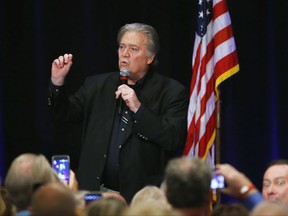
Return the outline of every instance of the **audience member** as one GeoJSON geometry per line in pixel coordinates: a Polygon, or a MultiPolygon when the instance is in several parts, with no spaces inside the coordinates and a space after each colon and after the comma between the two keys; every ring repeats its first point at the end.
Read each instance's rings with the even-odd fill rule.
{"type": "Polygon", "coordinates": [[[137,192],[132,199],[131,204],[130,202],[130,207],[134,207],[136,205],[141,204],[145,202],[157,204],[160,206],[162,206],[165,208],[171,208],[170,204],[168,203],[164,192],[159,187],[150,185],[148,186],[146,186],[137,192]]]}
{"type": "Polygon", "coordinates": [[[140,203],[132,207],[125,209],[121,215],[122,216],[185,216],[183,213],[175,209],[171,208],[163,208],[163,206],[160,206],[156,203],[152,204],[154,203],[143,202],[141,205],[140,203]]]}
{"type": "Polygon", "coordinates": [[[206,216],[210,215],[210,186],[212,175],[211,167],[204,161],[196,158],[182,157],[181,158],[173,159],[169,162],[166,168],[165,176],[163,185],[168,202],[176,209],[180,210],[183,214],[188,215],[199,215],[206,216]]]}
{"type": "Polygon", "coordinates": [[[282,159],[278,159],[280,160],[274,160],[270,162],[264,174],[263,178],[262,195],[265,200],[273,201],[278,202],[288,207],[288,160],[282,159]]]}
{"type": "Polygon", "coordinates": [[[51,182],[43,185],[38,188],[35,192],[32,199],[31,206],[32,211],[31,215],[34,216],[76,216],[81,214],[78,212],[76,200],[72,191],[65,187],[63,183],[59,182],[51,182]]]}
{"type": "MultiPolygon", "coordinates": [[[[28,209],[31,203],[32,194],[35,187],[44,183],[53,182],[58,182],[60,181],[57,175],[52,168],[51,165],[44,155],[38,154],[40,155],[29,153],[24,153],[15,158],[12,162],[8,170],[5,180],[5,188],[9,191],[13,204],[17,207],[17,216],[24,215],[30,215],[29,209],[28,209]]],[[[74,179],[70,181],[69,187],[75,190],[77,187],[77,181],[78,180],[74,179]]],[[[72,170],[72,178],[76,178],[72,170]]]]}
{"type": "Polygon", "coordinates": [[[100,199],[94,201],[89,204],[86,209],[86,216],[119,216],[122,212],[124,209],[128,208],[128,205],[122,201],[117,198],[119,197],[115,197],[109,196],[111,197],[104,197],[100,199]]]}
{"type": "Polygon", "coordinates": [[[216,167],[215,174],[221,174],[223,175],[227,185],[228,186],[223,189],[221,189],[221,192],[234,197],[238,198],[243,201],[245,205],[249,210],[251,209],[256,205],[263,200],[261,194],[248,177],[229,164],[217,164],[216,167]]]}
{"type": "Polygon", "coordinates": [[[288,160],[284,159],[277,159],[279,160],[274,160],[269,163],[265,172],[264,173],[263,178],[262,197],[257,189],[253,184],[250,179],[230,165],[228,164],[220,164],[216,165],[217,170],[215,172],[223,175],[228,186],[228,187],[220,191],[229,195],[243,199],[244,202],[249,209],[253,208],[255,205],[264,200],[278,202],[288,207],[288,160]]]}
{"type": "Polygon", "coordinates": [[[285,206],[280,203],[273,202],[269,201],[265,201],[260,203],[256,206],[255,206],[251,212],[250,216],[288,216],[288,211],[287,206],[285,206]]]}
{"type": "Polygon", "coordinates": [[[235,203],[231,204],[221,204],[214,207],[211,213],[211,216],[249,216],[249,212],[247,208],[243,205],[239,203],[235,203]]]}
{"type": "Polygon", "coordinates": [[[16,208],[13,204],[9,193],[5,188],[0,188],[0,215],[3,216],[12,216],[16,215],[16,208]]]}
{"type": "Polygon", "coordinates": [[[122,202],[123,204],[128,205],[126,200],[120,193],[116,192],[106,191],[108,192],[102,192],[103,197],[106,198],[111,198],[109,197],[115,198],[122,202]]]}
{"type": "Polygon", "coordinates": [[[2,215],[6,209],[6,205],[2,197],[2,194],[0,194],[0,215],[2,215]]]}
{"type": "Polygon", "coordinates": [[[19,215],[29,215],[28,207],[30,206],[32,196],[33,192],[33,188],[36,184],[40,184],[46,182],[54,182],[59,181],[58,176],[56,175],[47,159],[42,155],[38,155],[29,153],[25,153],[20,155],[14,159],[7,173],[5,181],[5,186],[11,195],[12,201],[15,205],[17,209],[19,215]]]}

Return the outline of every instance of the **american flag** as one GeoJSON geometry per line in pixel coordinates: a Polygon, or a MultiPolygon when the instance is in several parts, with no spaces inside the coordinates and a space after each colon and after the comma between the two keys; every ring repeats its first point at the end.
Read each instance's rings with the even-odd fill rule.
{"type": "Polygon", "coordinates": [[[239,71],[239,66],[237,53],[232,30],[230,15],[227,7],[226,0],[198,0],[197,30],[195,36],[192,64],[192,78],[191,82],[189,107],[187,120],[188,124],[188,132],[184,154],[188,156],[201,158],[205,160],[214,167],[215,160],[214,155],[216,132],[216,103],[219,98],[219,85],[228,78],[239,71]]]}

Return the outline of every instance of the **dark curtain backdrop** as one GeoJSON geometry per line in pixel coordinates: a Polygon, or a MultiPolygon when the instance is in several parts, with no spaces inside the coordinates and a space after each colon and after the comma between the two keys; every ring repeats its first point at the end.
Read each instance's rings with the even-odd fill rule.
{"type": "MultiPolygon", "coordinates": [[[[117,48],[116,37],[118,29],[126,23],[143,22],[154,26],[159,33],[161,49],[160,56],[159,73],[175,78],[189,88],[191,76],[191,65],[195,26],[197,0],[109,0],[101,1],[93,0],[71,1],[66,0],[58,1],[53,0],[45,1],[37,0],[19,1],[4,0],[0,4],[0,66],[1,70],[0,95],[0,172],[2,180],[5,176],[8,166],[15,157],[24,152],[43,153],[49,160],[53,154],[70,154],[72,168],[77,170],[81,138],[81,125],[52,124],[47,108],[47,88],[50,78],[50,69],[52,61],[57,57],[67,52],[74,53],[74,62],[67,83],[72,94],[78,89],[86,76],[99,73],[117,70],[117,48]]],[[[232,164],[245,173],[261,188],[263,171],[269,161],[278,158],[288,158],[288,144],[287,135],[288,131],[287,74],[288,49],[287,34],[288,29],[287,18],[288,0],[244,0],[240,1],[228,0],[229,7],[240,64],[240,71],[221,85],[221,162],[232,164]]]]}

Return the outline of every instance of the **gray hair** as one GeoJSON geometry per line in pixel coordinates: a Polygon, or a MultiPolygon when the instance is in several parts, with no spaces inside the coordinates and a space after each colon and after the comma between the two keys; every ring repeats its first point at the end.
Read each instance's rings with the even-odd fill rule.
{"type": "Polygon", "coordinates": [[[206,162],[196,158],[183,157],[170,160],[166,168],[164,183],[166,195],[169,202],[173,207],[180,208],[185,208],[202,207],[209,204],[210,188],[210,184],[212,176],[212,171],[210,167],[206,162]]]}
{"type": "Polygon", "coordinates": [[[51,182],[56,182],[60,181],[57,175],[53,170],[50,164],[44,155],[39,154],[39,155],[34,154],[30,153],[26,153],[20,155],[13,160],[7,173],[5,180],[5,186],[11,195],[12,200],[18,209],[19,210],[26,209],[30,205],[31,199],[33,192],[33,187],[37,185],[37,184],[41,184],[51,182]]]}
{"type": "Polygon", "coordinates": [[[123,35],[127,32],[139,32],[144,34],[148,36],[148,42],[147,47],[149,54],[148,52],[149,57],[154,54],[155,54],[155,58],[154,58],[155,60],[160,49],[159,41],[159,37],[155,29],[151,26],[146,24],[140,23],[130,23],[132,24],[127,24],[121,27],[118,33],[117,40],[119,45],[123,35]]]}

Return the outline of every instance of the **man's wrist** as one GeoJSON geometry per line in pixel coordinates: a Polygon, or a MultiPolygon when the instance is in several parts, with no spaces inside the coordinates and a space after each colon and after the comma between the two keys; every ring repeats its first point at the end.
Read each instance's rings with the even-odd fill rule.
{"type": "Polygon", "coordinates": [[[58,80],[51,77],[51,83],[55,86],[59,86],[57,87],[63,86],[65,82],[64,83],[64,79],[58,79],[58,80]]]}
{"type": "Polygon", "coordinates": [[[244,185],[240,188],[239,195],[240,198],[243,199],[252,194],[258,191],[257,190],[257,189],[254,184],[250,184],[248,185],[244,185]]]}

